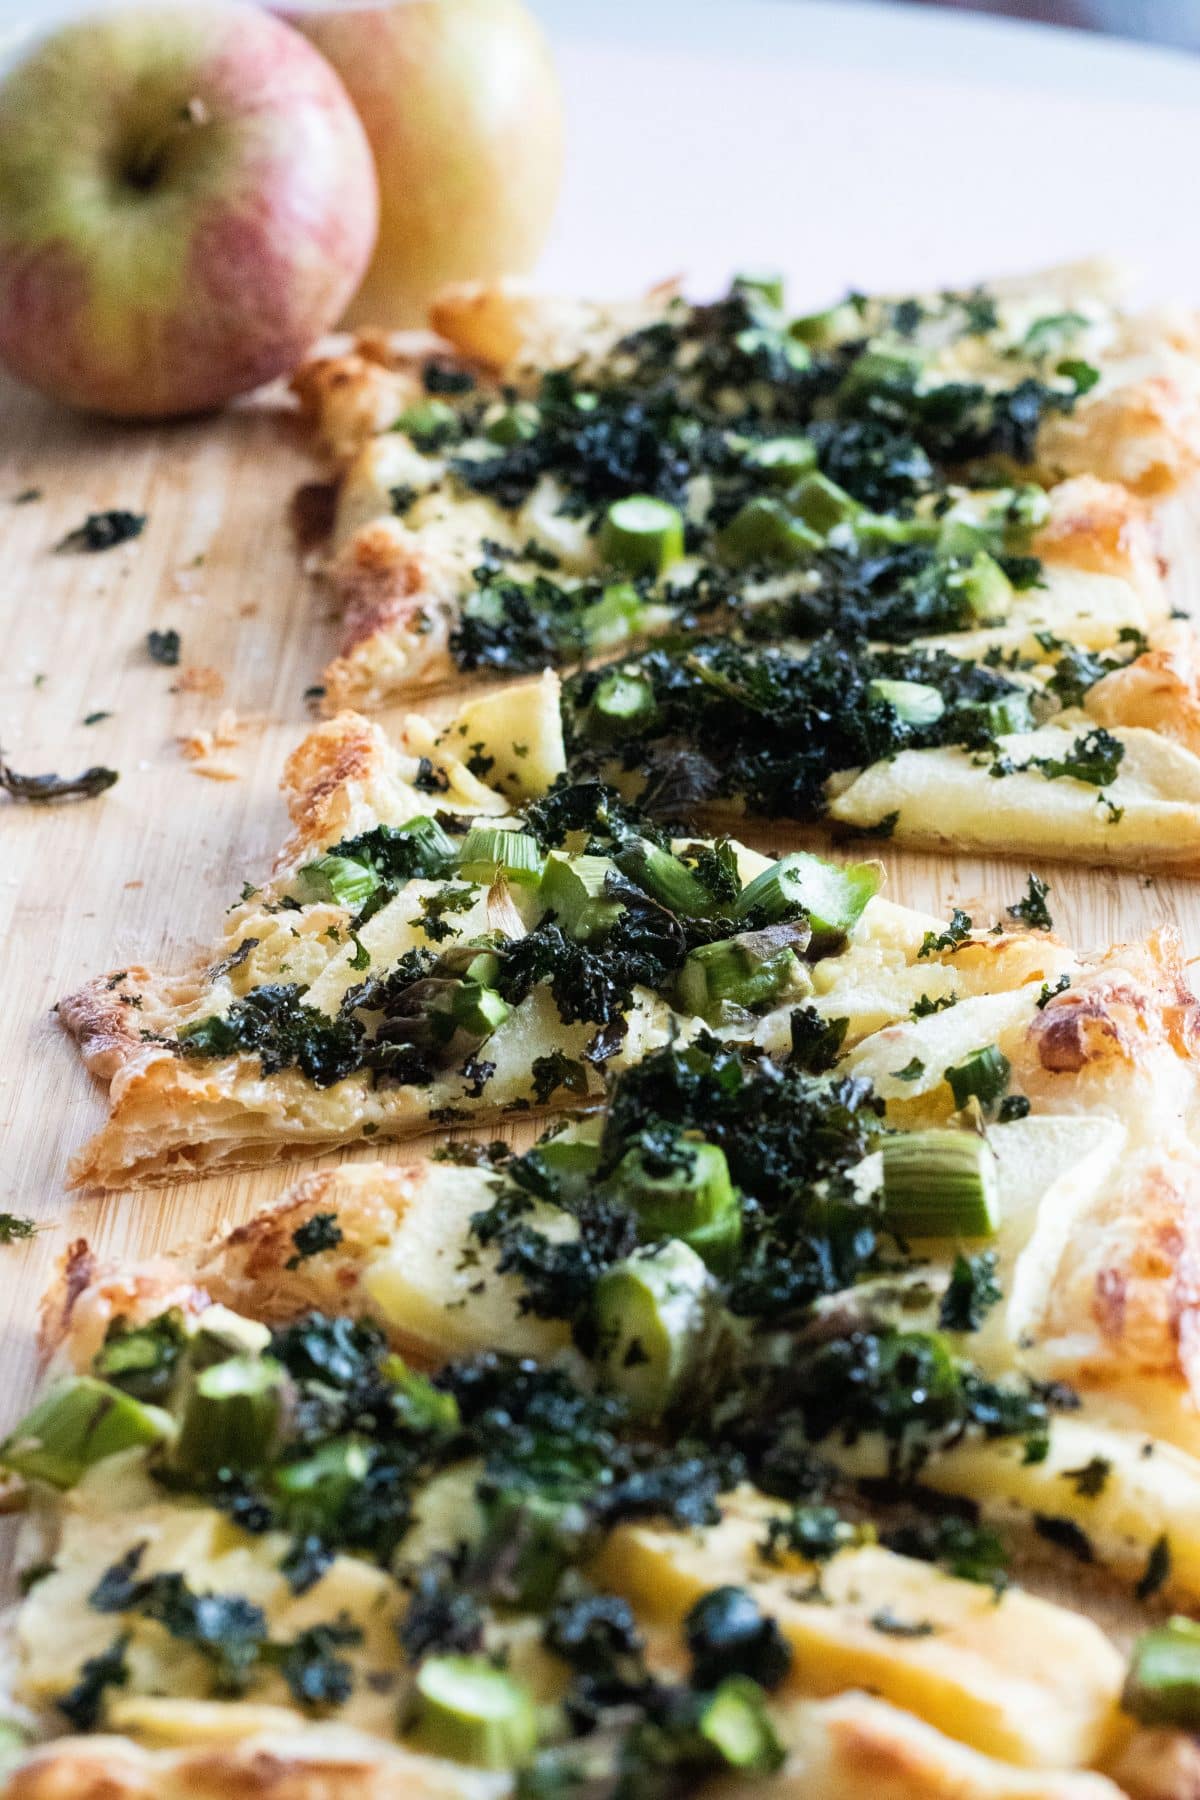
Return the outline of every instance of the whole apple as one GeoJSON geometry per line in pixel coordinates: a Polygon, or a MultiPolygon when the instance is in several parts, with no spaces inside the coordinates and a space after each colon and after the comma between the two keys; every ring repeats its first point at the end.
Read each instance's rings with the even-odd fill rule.
{"type": "Polygon", "coordinates": [[[521,273],[532,267],[545,241],[558,193],[562,167],[562,106],[558,81],[544,36],[522,0],[398,0],[372,5],[328,1],[302,7],[284,2],[280,10],[312,40],[338,71],[359,111],[377,160],[381,192],[381,225],[376,255],[347,317],[351,325],[403,326],[423,322],[433,293],[448,282],[521,273]]]}
{"type": "Polygon", "coordinates": [[[163,3],[103,14],[68,25],[41,43],[0,85],[0,361],[20,379],[59,399],[114,416],[160,417],[204,411],[291,369],[318,335],[338,320],[369,262],[379,223],[374,161],[356,112],[334,70],[284,22],[248,5],[208,0],[184,6],[163,3]]]}

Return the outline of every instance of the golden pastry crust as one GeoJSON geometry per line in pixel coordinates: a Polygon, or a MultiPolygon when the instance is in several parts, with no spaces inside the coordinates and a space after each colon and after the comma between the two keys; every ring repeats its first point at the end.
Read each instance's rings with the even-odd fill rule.
{"type": "Polygon", "coordinates": [[[508,1779],[439,1762],[360,1734],[300,1728],[208,1748],[150,1749],[123,1737],[105,1735],[59,1740],[37,1750],[7,1779],[6,1800],[240,1800],[243,1795],[262,1800],[497,1800],[511,1788],[508,1779]]]}

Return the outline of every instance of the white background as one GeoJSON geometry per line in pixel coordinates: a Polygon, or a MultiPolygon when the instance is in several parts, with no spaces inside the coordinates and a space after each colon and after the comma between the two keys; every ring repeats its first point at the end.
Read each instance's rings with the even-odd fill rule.
{"type": "MultiPolygon", "coordinates": [[[[1200,59],[1094,36],[928,9],[815,0],[531,0],[554,40],[567,93],[570,140],[566,192],[542,273],[549,284],[611,293],[672,273],[685,273],[699,290],[718,285],[733,267],[770,265],[785,269],[798,303],[850,285],[900,288],[957,281],[1106,249],[1143,269],[1146,293],[1200,301],[1200,59]]],[[[0,50],[21,20],[43,22],[69,0],[0,0],[0,50]]]]}

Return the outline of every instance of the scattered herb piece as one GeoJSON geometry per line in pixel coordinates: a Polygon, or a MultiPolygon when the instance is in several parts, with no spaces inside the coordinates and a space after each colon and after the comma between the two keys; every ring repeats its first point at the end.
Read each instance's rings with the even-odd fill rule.
{"type": "Polygon", "coordinates": [[[1050,891],[1049,885],[1035,874],[1029,873],[1026,895],[1018,902],[1006,908],[1008,915],[1034,929],[1053,930],[1053,921],[1046,904],[1046,897],[1050,891]]]}
{"type": "Polygon", "coordinates": [[[916,1081],[925,1071],[925,1063],[915,1055],[904,1068],[892,1072],[895,1079],[906,1082],[916,1081]]]}
{"type": "Polygon", "coordinates": [[[956,1255],[949,1284],[940,1304],[939,1322],[942,1329],[963,1332],[977,1332],[989,1311],[1002,1297],[1002,1291],[995,1278],[996,1258],[993,1252],[983,1252],[972,1256],[956,1255]]]}
{"type": "Polygon", "coordinates": [[[954,908],[947,928],[941,933],[929,932],[925,934],[918,952],[918,960],[945,951],[956,951],[967,939],[973,929],[973,919],[960,909],[954,908]]]}
{"type": "Polygon", "coordinates": [[[82,720],[83,726],[93,726],[114,716],[111,711],[102,709],[89,712],[82,720]]]}
{"type": "Polygon", "coordinates": [[[83,524],[68,533],[55,548],[60,553],[95,553],[105,551],[140,536],[147,522],[147,516],[122,509],[111,510],[89,514],[83,524]]]}
{"type": "Polygon", "coordinates": [[[1164,1533],[1157,1539],[1149,1552],[1145,1569],[1135,1587],[1135,1597],[1142,1602],[1150,1600],[1164,1587],[1171,1574],[1172,1560],[1168,1536],[1164,1533]]]}
{"type": "Polygon", "coordinates": [[[68,778],[51,774],[39,775],[20,775],[0,759],[0,789],[16,802],[31,804],[50,804],[72,799],[86,799],[96,797],[114,785],[120,779],[117,771],[101,766],[90,767],[77,776],[68,778]]]}
{"type": "Polygon", "coordinates": [[[286,1270],[293,1270],[310,1257],[335,1249],[343,1242],[343,1234],[335,1212],[318,1212],[292,1233],[294,1253],[285,1263],[286,1270]]]}
{"type": "Polygon", "coordinates": [[[162,631],[152,629],[147,636],[147,649],[151,660],[163,666],[174,667],[179,664],[181,649],[181,638],[179,632],[172,627],[162,631]]]}
{"type": "Polygon", "coordinates": [[[1072,1519],[1038,1513],[1034,1515],[1034,1527],[1039,1536],[1069,1554],[1082,1563],[1089,1564],[1095,1560],[1092,1544],[1086,1533],[1072,1519]]]}
{"type": "Polygon", "coordinates": [[[9,1245],[32,1238],[38,1230],[36,1222],[31,1218],[7,1212],[0,1212],[0,1245],[9,1245]]]}
{"type": "Polygon", "coordinates": [[[1084,1498],[1096,1498],[1103,1492],[1112,1469],[1110,1461],[1102,1456],[1093,1456],[1087,1463],[1077,1468],[1063,1471],[1062,1479],[1072,1482],[1077,1495],[1084,1498]]]}

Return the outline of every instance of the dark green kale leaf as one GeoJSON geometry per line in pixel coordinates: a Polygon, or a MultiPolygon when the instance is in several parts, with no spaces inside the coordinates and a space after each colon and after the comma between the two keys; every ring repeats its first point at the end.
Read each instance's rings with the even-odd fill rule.
{"type": "Polygon", "coordinates": [[[0,1245],[9,1245],[32,1238],[40,1228],[32,1218],[7,1212],[0,1212],[0,1245]]]}
{"type": "Polygon", "coordinates": [[[112,509],[89,514],[81,525],[69,532],[55,548],[60,552],[76,552],[95,553],[105,551],[139,536],[147,523],[147,516],[122,509],[112,509]]]}
{"type": "Polygon", "coordinates": [[[708,1591],[695,1602],[683,1620],[685,1640],[692,1659],[692,1680],[700,1689],[713,1689],[730,1673],[747,1676],[769,1691],[784,1681],[792,1665],[792,1651],[773,1617],[763,1614],[756,1599],[744,1587],[724,1586],[708,1591]]]}
{"type": "Polygon", "coordinates": [[[21,775],[0,758],[0,790],[15,802],[30,804],[51,804],[73,799],[94,798],[113,786],[120,779],[117,771],[101,766],[90,767],[75,777],[61,777],[53,774],[35,775],[21,775]]]}
{"type": "Polygon", "coordinates": [[[939,1325],[945,1331],[974,1332],[980,1328],[988,1312],[1002,1297],[1002,1291],[995,1278],[996,1258],[994,1252],[982,1252],[968,1257],[960,1252],[954,1259],[949,1284],[943,1296],[939,1311],[939,1325]]]}
{"type": "Polygon", "coordinates": [[[106,1689],[127,1686],[130,1672],[126,1658],[129,1634],[119,1634],[106,1650],[84,1661],[75,1684],[54,1702],[76,1731],[84,1732],[93,1730],[101,1720],[106,1689]]]}
{"type": "Polygon", "coordinates": [[[1001,1540],[993,1531],[957,1514],[950,1513],[934,1517],[925,1516],[887,1529],[881,1535],[882,1544],[898,1554],[937,1564],[956,1577],[992,1586],[999,1595],[1007,1585],[1008,1555],[1001,1540]]]}
{"type": "Polygon", "coordinates": [[[287,1645],[270,1645],[265,1659],[277,1666],[296,1704],[306,1713],[323,1713],[343,1704],[353,1692],[353,1672],[351,1664],[336,1653],[339,1649],[362,1644],[363,1632],[347,1618],[343,1617],[329,1623],[319,1623],[307,1628],[287,1645]]]}
{"type": "Polygon", "coordinates": [[[1125,745],[1102,727],[1095,727],[1077,737],[1070,749],[1063,758],[1034,757],[1027,766],[1036,768],[1049,780],[1068,778],[1098,787],[1105,787],[1114,780],[1125,755],[1125,745]]]}
{"type": "Polygon", "coordinates": [[[257,1056],[265,1076],[289,1067],[296,1067],[319,1088],[334,1085],[360,1067],[364,1033],[359,1022],[345,1017],[333,1019],[304,1003],[301,988],[294,984],[267,984],[254,989],[234,1002],[225,1016],[213,1015],[184,1026],[179,1033],[179,1049],[186,1058],[221,1057],[240,1053],[257,1056]]]}
{"type": "Polygon", "coordinates": [[[950,922],[942,933],[926,932],[917,953],[919,959],[945,952],[957,950],[969,937],[974,927],[972,918],[956,906],[952,912],[950,922]]]}
{"type": "Polygon", "coordinates": [[[1027,892],[1023,899],[1006,908],[1008,915],[1034,929],[1053,930],[1053,921],[1046,903],[1047,896],[1050,891],[1049,885],[1035,874],[1031,873],[1028,878],[1027,892]]]}
{"type": "Polygon", "coordinates": [[[343,1234],[336,1212],[319,1212],[314,1214],[291,1234],[295,1253],[287,1259],[284,1266],[287,1270],[293,1270],[310,1257],[336,1249],[343,1242],[343,1234]]]}

